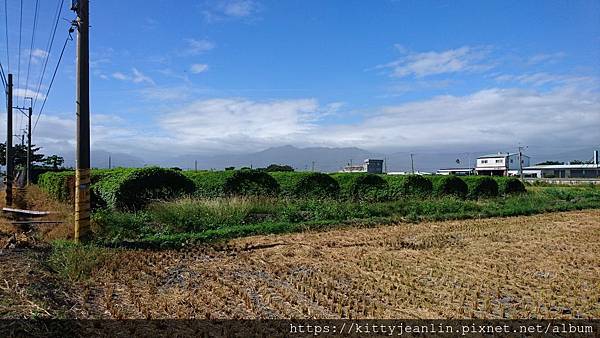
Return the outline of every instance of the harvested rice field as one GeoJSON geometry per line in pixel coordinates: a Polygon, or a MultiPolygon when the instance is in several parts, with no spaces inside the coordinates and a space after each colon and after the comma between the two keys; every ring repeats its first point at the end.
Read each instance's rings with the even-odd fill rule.
{"type": "Polygon", "coordinates": [[[436,222],[406,223],[381,227],[241,238],[223,245],[158,251],[130,250],[111,250],[109,257],[93,271],[90,278],[77,284],[70,292],[78,316],[90,318],[453,318],[600,318],[600,209],[518,217],[436,222]]]}

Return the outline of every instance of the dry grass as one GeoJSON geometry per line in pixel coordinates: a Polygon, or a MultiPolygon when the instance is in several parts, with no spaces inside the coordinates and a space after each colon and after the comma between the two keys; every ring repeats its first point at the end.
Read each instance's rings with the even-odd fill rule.
{"type": "Polygon", "coordinates": [[[93,317],[130,318],[527,318],[600,318],[600,210],[589,210],[521,217],[411,224],[384,227],[244,238],[232,241],[224,248],[210,247],[170,251],[125,251],[96,271],[90,280],[80,285],[84,312],[93,317]]]}

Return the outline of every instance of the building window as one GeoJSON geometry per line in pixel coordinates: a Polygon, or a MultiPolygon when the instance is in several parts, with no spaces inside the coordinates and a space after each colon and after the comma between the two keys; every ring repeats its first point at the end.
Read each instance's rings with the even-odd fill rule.
{"type": "Polygon", "coordinates": [[[513,159],[510,159],[510,163],[513,163],[513,159]]]}
{"type": "Polygon", "coordinates": [[[504,161],[502,159],[498,159],[494,162],[498,163],[502,163],[504,161]]]}
{"type": "Polygon", "coordinates": [[[486,160],[481,160],[481,163],[484,164],[488,163],[488,161],[486,160]]]}

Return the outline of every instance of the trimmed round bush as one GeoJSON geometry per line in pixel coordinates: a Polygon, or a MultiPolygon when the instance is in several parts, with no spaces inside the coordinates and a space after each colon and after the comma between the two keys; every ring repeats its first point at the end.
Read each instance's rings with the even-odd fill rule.
{"type": "Polygon", "coordinates": [[[473,198],[488,197],[493,197],[498,196],[499,192],[499,187],[497,182],[492,177],[482,176],[474,177],[470,179],[468,184],[469,188],[469,197],[473,198]]]}
{"type": "Polygon", "coordinates": [[[222,197],[225,195],[224,186],[227,179],[233,176],[236,171],[230,170],[224,171],[184,171],[183,175],[187,177],[194,182],[195,188],[194,196],[201,198],[207,198],[222,197]]]}
{"type": "Polygon", "coordinates": [[[340,186],[337,181],[327,174],[321,173],[311,173],[300,178],[296,184],[294,190],[295,197],[310,197],[325,198],[323,197],[333,198],[338,196],[340,192],[340,186]]]}
{"type": "Polygon", "coordinates": [[[195,188],[193,182],[179,172],[174,170],[155,167],[149,167],[137,169],[125,169],[108,174],[103,177],[96,183],[92,185],[92,190],[99,200],[98,206],[121,210],[140,210],[150,202],[158,200],[166,200],[193,193],[195,188]]]}
{"type": "Polygon", "coordinates": [[[269,174],[277,181],[280,186],[280,195],[288,197],[307,198],[334,198],[340,196],[340,186],[338,182],[328,174],[312,172],[269,172],[269,174]]]}
{"type": "Polygon", "coordinates": [[[250,196],[276,196],[280,190],[280,186],[274,178],[265,172],[254,170],[241,170],[235,172],[231,177],[226,178],[223,188],[225,195],[250,196]]]}
{"type": "Polygon", "coordinates": [[[460,178],[456,176],[450,175],[436,180],[435,189],[436,194],[441,195],[453,195],[461,198],[465,198],[468,193],[468,187],[466,183],[460,178]]]}
{"type": "Polygon", "coordinates": [[[522,181],[516,178],[512,177],[504,180],[500,182],[500,189],[499,189],[502,194],[515,194],[522,193],[526,192],[526,188],[522,181]]]}
{"type": "Polygon", "coordinates": [[[377,175],[373,174],[364,174],[360,175],[356,175],[351,185],[351,195],[353,199],[370,200],[383,200],[388,198],[388,183],[381,177],[377,175]]]}
{"type": "Polygon", "coordinates": [[[433,190],[433,186],[432,182],[428,179],[420,175],[410,175],[406,177],[402,183],[402,191],[404,195],[414,195],[425,196],[431,194],[433,190]]]}

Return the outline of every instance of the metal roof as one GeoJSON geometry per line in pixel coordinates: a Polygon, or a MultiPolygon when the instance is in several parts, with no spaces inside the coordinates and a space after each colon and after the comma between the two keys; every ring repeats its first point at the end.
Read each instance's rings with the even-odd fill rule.
{"type": "Polygon", "coordinates": [[[523,169],[533,170],[550,169],[600,169],[600,165],[596,164],[563,164],[561,165],[539,165],[524,167],[523,169]]]}
{"type": "MultiPolygon", "coordinates": [[[[518,155],[518,153],[496,153],[494,154],[488,154],[481,156],[478,157],[478,159],[483,158],[491,158],[504,157],[509,156],[518,155]]],[[[529,157],[528,155],[522,154],[523,157],[529,157]]]]}

